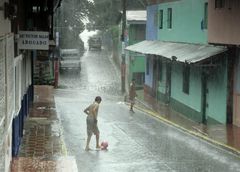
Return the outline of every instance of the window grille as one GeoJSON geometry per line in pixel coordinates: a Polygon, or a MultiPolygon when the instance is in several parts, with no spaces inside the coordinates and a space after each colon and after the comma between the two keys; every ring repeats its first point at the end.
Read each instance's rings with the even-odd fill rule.
{"type": "Polygon", "coordinates": [[[172,27],[172,8],[168,8],[167,14],[168,18],[167,22],[168,24],[168,29],[171,29],[172,27]]]}

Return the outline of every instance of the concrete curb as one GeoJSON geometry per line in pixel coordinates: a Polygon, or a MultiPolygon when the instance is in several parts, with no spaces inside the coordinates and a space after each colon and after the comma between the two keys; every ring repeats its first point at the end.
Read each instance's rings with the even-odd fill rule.
{"type": "MultiPolygon", "coordinates": [[[[136,105],[134,107],[139,110],[147,114],[152,116],[161,121],[172,126],[185,132],[189,134],[197,137],[206,141],[208,141],[207,142],[220,147],[221,148],[230,152],[236,155],[240,158],[240,150],[237,149],[221,142],[215,140],[211,138],[203,134],[205,133],[198,132],[191,130],[185,128],[159,115],[159,113],[152,111],[154,110],[149,110],[143,107],[136,105]]],[[[146,105],[139,101],[138,102],[142,104],[146,107],[147,107],[146,105]]],[[[130,104],[127,102],[124,103],[129,106],[130,104]]]]}

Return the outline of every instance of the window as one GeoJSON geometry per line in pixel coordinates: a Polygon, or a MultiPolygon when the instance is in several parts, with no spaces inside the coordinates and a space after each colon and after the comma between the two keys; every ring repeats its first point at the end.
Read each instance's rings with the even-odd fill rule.
{"type": "Polygon", "coordinates": [[[167,13],[168,20],[167,21],[167,26],[170,30],[172,27],[172,8],[168,8],[167,13]]]}
{"type": "Polygon", "coordinates": [[[215,8],[224,8],[224,0],[215,0],[215,8]]]}
{"type": "Polygon", "coordinates": [[[162,29],[163,27],[163,10],[160,10],[159,13],[159,29],[162,29]]]}
{"type": "Polygon", "coordinates": [[[146,74],[149,75],[149,59],[151,58],[147,57],[146,61],[147,59],[146,64],[146,74]]]}
{"type": "Polygon", "coordinates": [[[208,25],[208,3],[205,3],[204,6],[204,14],[203,25],[203,29],[207,29],[208,25]]]}
{"type": "Polygon", "coordinates": [[[163,74],[163,70],[162,67],[163,69],[162,60],[160,59],[158,59],[158,69],[159,71],[158,76],[158,80],[161,81],[162,81],[162,74],[163,76],[162,72],[163,74]]]}
{"type": "Polygon", "coordinates": [[[39,13],[40,11],[40,6],[32,6],[32,12],[35,13],[39,13]]]}
{"type": "Polygon", "coordinates": [[[183,91],[184,93],[189,94],[189,89],[190,75],[190,66],[187,64],[186,63],[183,67],[183,91]]]}

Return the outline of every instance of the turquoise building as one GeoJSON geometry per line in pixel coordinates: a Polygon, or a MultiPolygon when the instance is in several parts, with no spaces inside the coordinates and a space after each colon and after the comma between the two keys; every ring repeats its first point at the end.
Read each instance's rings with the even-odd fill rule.
{"type": "Polygon", "coordinates": [[[125,48],[130,51],[146,54],[145,82],[144,87],[145,94],[160,102],[167,104],[173,109],[193,120],[202,123],[227,123],[227,109],[228,87],[228,64],[226,48],[208,44],[208,34],[207,30],[208,24],[208,0],[177,0],[175,1],[159,3],[152,5],[147,14],[155,15],[156,26],[151,22],[146,22],[153,24],[147,26],[147,31],[157,29],[157,36],[156,40],[146,40],[125,48]]]}

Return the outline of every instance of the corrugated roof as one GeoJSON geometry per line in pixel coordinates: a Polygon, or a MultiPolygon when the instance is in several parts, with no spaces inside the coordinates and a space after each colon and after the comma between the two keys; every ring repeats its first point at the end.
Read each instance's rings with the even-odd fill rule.
{"type": "Polygon", "coordinates": [[[126,11],[126,17],[127,21],[146,21],[146,11],[144,10],[139,10],[137,11],[126,11]]]}
{"type": "Polygon", "coordinates": [[[173,55],[174,56],[178,58],[175,60],[182,62],[195,63],[210,57],[221,53],[226,51],[227,49],[226,47],[201,44],[197,44],[179,43],[170,42],[158,41],[152,41],[146,40],[130,46],[129,46],[125,48],[126,50],[135,52],[143,54],[157,55],[162,56],[166,58],[172,59],[173,55]]]}

